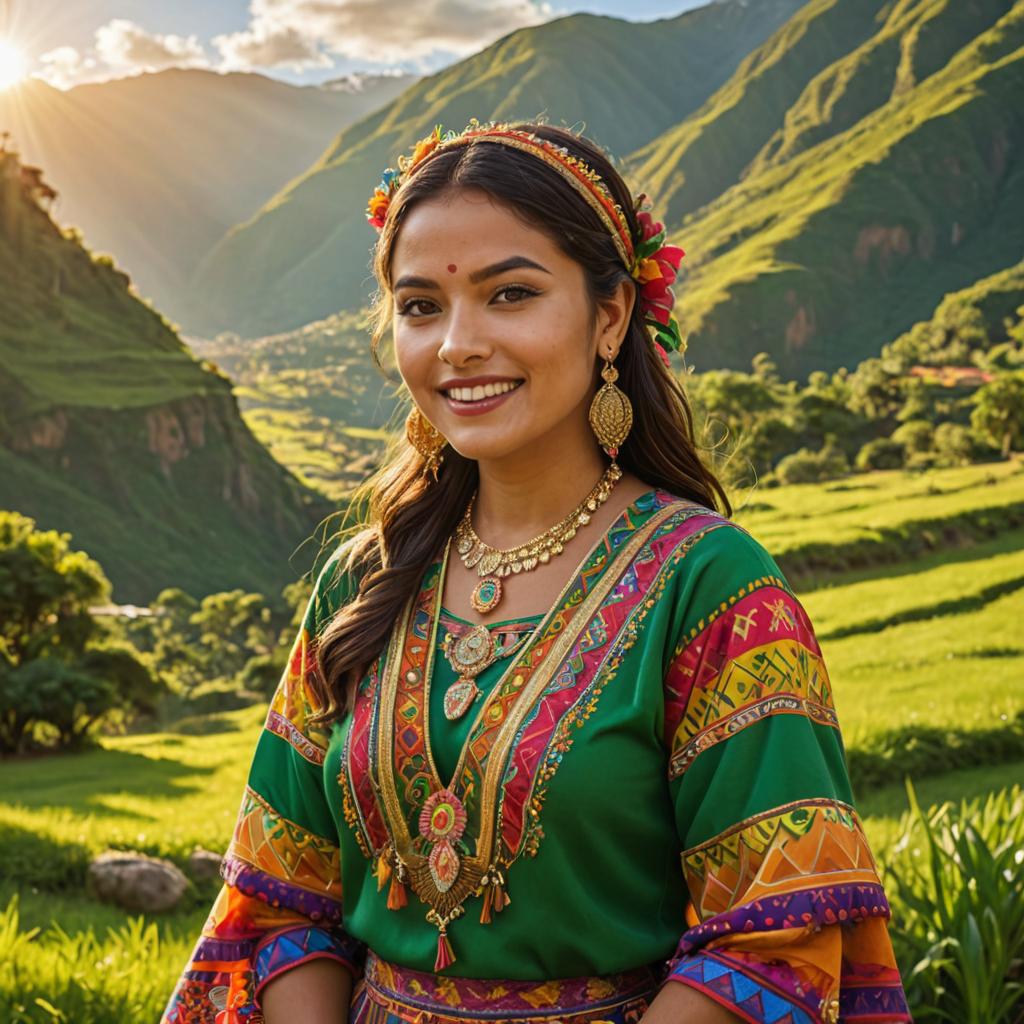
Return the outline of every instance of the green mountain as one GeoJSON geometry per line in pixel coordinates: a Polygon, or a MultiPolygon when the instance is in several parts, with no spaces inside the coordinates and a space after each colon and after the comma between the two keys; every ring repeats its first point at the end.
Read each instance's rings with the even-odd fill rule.
{"type": "Polygon", "coordinates": [[[437,122],[461,126],[471,115],[493,118],[547,114],[553,122],[578,123],[619,157],[635,189],[649,191],[674,240],[687,250],[677,312],[690,337],[688,358],[697,368],[748,367],[757,351],[769,351],[789,377],[854,365],[933,312],[944,296],[1016,264],[1024,251],[1022,0],[815,0],[757,5],[725,0],[675,18],[645,25],[579,15],[515,33],[475,56],[415,85],[382,110],[342,133],[317,163],[217,246],[196,273],[196,325],[209,332],[230,328],[250,337],[363,306],[370,293],[367,257],[372,235],[362,222],[364,204],[382,168],[437,122]]]}
{"type": "Polygon", "coordinates": [[[627,154],[693,112],[728,79],[743,58],[797,10],[803,0],[724,0],[671,19],[648,23],[632,23],[606,17],[576,15],[513,33],[477,54],[412,86],[388,106],[342,132],[316,163],[243,224],[231,231],[199,266],[193,285],[194,307],[179,316],[195,334],[231,330],[250,337],[290,329],[340,310],[364,306],[370,294],[367,265],[374,234],[365,221],[365,205],[384,168],[439,122],[462,128],[473,115],[483,120],[547,115],[553,123],[579,124],[616,154],[627,154]]]}
{"type": "Polygon", "coordinates": [[[251,216],[275,192],[307,168],[339,130],[392,99],[415,80],[408,76],[367,76],[341,80],[324,87],[299,87],[254,74],[222,74],[196,69],[172,69],[59,91],[36,79],[0,94],[0,129],[10,132],[26,163],[41,165],[61,195],[53,214],[60,223],[81,227],[91,249],[109,253],[130,272],[140,291],[175,319],[187,300],[187,283],[197,262],[231,226],[251,216]]]}
{"type": "Polygon", "coordinates": [[[146,602],[167,586],[179,586],[197,596],[238,586],[272,596],[310,567],[319,541],[298,552],[333,506],[302,485],[269,456],[243,423],[228,378],[196,360],[165,320],[135,296],[127,277],[106,258],[91,256],[73,232],[61,232],[44,209],[53,198],[41,177],[10,152],[0,152],[0,458],[0,507],[28,514],[42,526],[71,532],[74,543],[99,561],[113,582],[118,601],[146,602]]]}
{"type": "MultiPolygon", "coordinates": [[[[788,121],[742,177],[705,205],[669,225],[689,253],[679,315],[690,336],[690,353],[696,367],[746,367],[757,351],[771,351],[783,372],[797,377],[815,369],[850,368],[915,323],[930,316],[944,295],[1017,263],[1024,251],[1024,166],[1021,161],[1024,117],[1024,3],[971,3],[973,36],[964,39],[963,5],[954,0],[914,4],[921,17],[900,30],[901,59],[892,65],[889,98],[844,129],[841,116],[830,136],[825,112],[804,135],[788,121]],[[824,138],[801,149],[808,132],[824,138]]],[[[806,111],[813,101],[802,97],[793,107],[806,111]]],[[[880,45],[857,47],[860,53],[879,53],[880,45]]],[[[820,89],[821,78],[810,81],[804,94],[820,89]]],[[[879,36],[891,35],[891,26],[882,21],[879,36]]],[[[889,18],[912,5],[894,5],[889,18]]]]}

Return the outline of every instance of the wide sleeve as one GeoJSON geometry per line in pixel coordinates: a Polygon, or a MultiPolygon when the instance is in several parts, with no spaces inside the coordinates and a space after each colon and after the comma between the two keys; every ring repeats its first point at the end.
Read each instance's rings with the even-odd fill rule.
{"type": "Polygon", "coordinates": [[[693,986],[751,1024],[911,1021],[888,933],[889,906],[853,800],[829,676],[810,619],[770,555],[743,529],[730,522],[705,539],[705,559],[693,561],[665,678],[665,737],[682,868],[688,890],[687,927],[671,960],[666,981],[693,986]]]}
{"type": "Polygon", "coordinates": [[[313,708],[306,684],[316,656],[316,637],[329,612],[338,606],[339,552],[334,553],[319,575],[256,745],[233,834],[221,866],[222,886],[192,954],[163,1014],[162,1024],[255,1024],[263,1019],[259,1007],[261,989],[273,978],[315,958],[336,960],[357,976],[365,949],[345,932],[342,921],[342,885],[337,830],[325,797],[322,768],[328,735],[307,721],[313,708]]]}

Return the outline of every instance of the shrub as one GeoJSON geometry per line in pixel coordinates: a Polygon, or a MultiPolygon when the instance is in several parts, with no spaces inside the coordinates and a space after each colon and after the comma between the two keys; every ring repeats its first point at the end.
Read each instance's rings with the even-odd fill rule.
{"type": "Polygon", "coordinates": [[[903,468],[906,453],[903,445],[894,439],[882,438],[876,438],[863,446],[858,453],[855,462],[857,469],[861,471],[893,469],[903,468]]]}
{"type": "Polygon", "coordinates": [[[935,430],[934,426],[930,421],[922,419],[915,419],[904,423],[893,432],[892,441],[899,443],[908,454],[924,453],[932,449],[935,430]]]}
{"type": "Polygon", "coordinates": [[[947,802],[922,812],[909,779],[907,785],[911,809],[901,821],[901,834],[888,865],[886,885],[894,904],[891,931],[909,1001],[918,1022],[937,1021],[959,1024],[1015,1024],[1024,1005],[1024,985],[1019,978],[1024,949],[1024,792],[1019,785],[957,806],[947,802]]]}
{"type": "Polygon", "coordinates": [[[849,464],[844,452],[833,444],[826,444],[822,449],[815,451],[804,448],[782,459],[775,468],[775,476],[785,484],[810,483],[833,479],[844,475],[849,472],[849,464]]]}
{"type": "Polygon", "coordinates": [[[933,446],[941,465],[948,466],[964,465],[971,461],[974,447],[971,431],[963,425],[951,422],[942,422],[934,431],[933,446]]]}

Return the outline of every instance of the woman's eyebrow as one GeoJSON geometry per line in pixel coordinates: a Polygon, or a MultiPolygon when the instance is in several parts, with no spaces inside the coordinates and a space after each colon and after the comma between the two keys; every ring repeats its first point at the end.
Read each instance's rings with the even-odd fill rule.
{"type": "MultiPolygon", "coordinates": [[[[537,262],[526,257],[516,255],[473,272],[468,276],[471,283],[476,284],[482,281],[513,269],[534,269],[549,274],[549,270],[537,262]]],[[[407,275],[400,278],[392,287],[396,291],[404,287],[408,287],[437,290],[440,286],[431,279],[415,275],[407,275]]]]}

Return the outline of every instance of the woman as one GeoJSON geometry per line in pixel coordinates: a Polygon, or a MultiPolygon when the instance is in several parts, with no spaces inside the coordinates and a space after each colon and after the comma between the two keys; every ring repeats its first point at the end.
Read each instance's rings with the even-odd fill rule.
{"type": "Polygon", "coordinates": [[[368,215],[380,232],[375,267],[381,290],[373,349],[393,321],[396,363],[413,402],[405,443],[373,485],[370,526],[335,552],[320,577],[260,739],[223,872],[225,883],[164,1020],[183,1022],[345,1022],[552,1021],[584,1023],[910,1021],[887,933],[888,906],[852,800],[826,667],[806,613],[765,548],[733,522],[726,494],[696,452],[689,409],[663,350],[681,345],[669,288],[681,258],[596,146],[569,132],[537,124],[472,125],[462,133],[436,131],[384,175],[368,215]]]}

